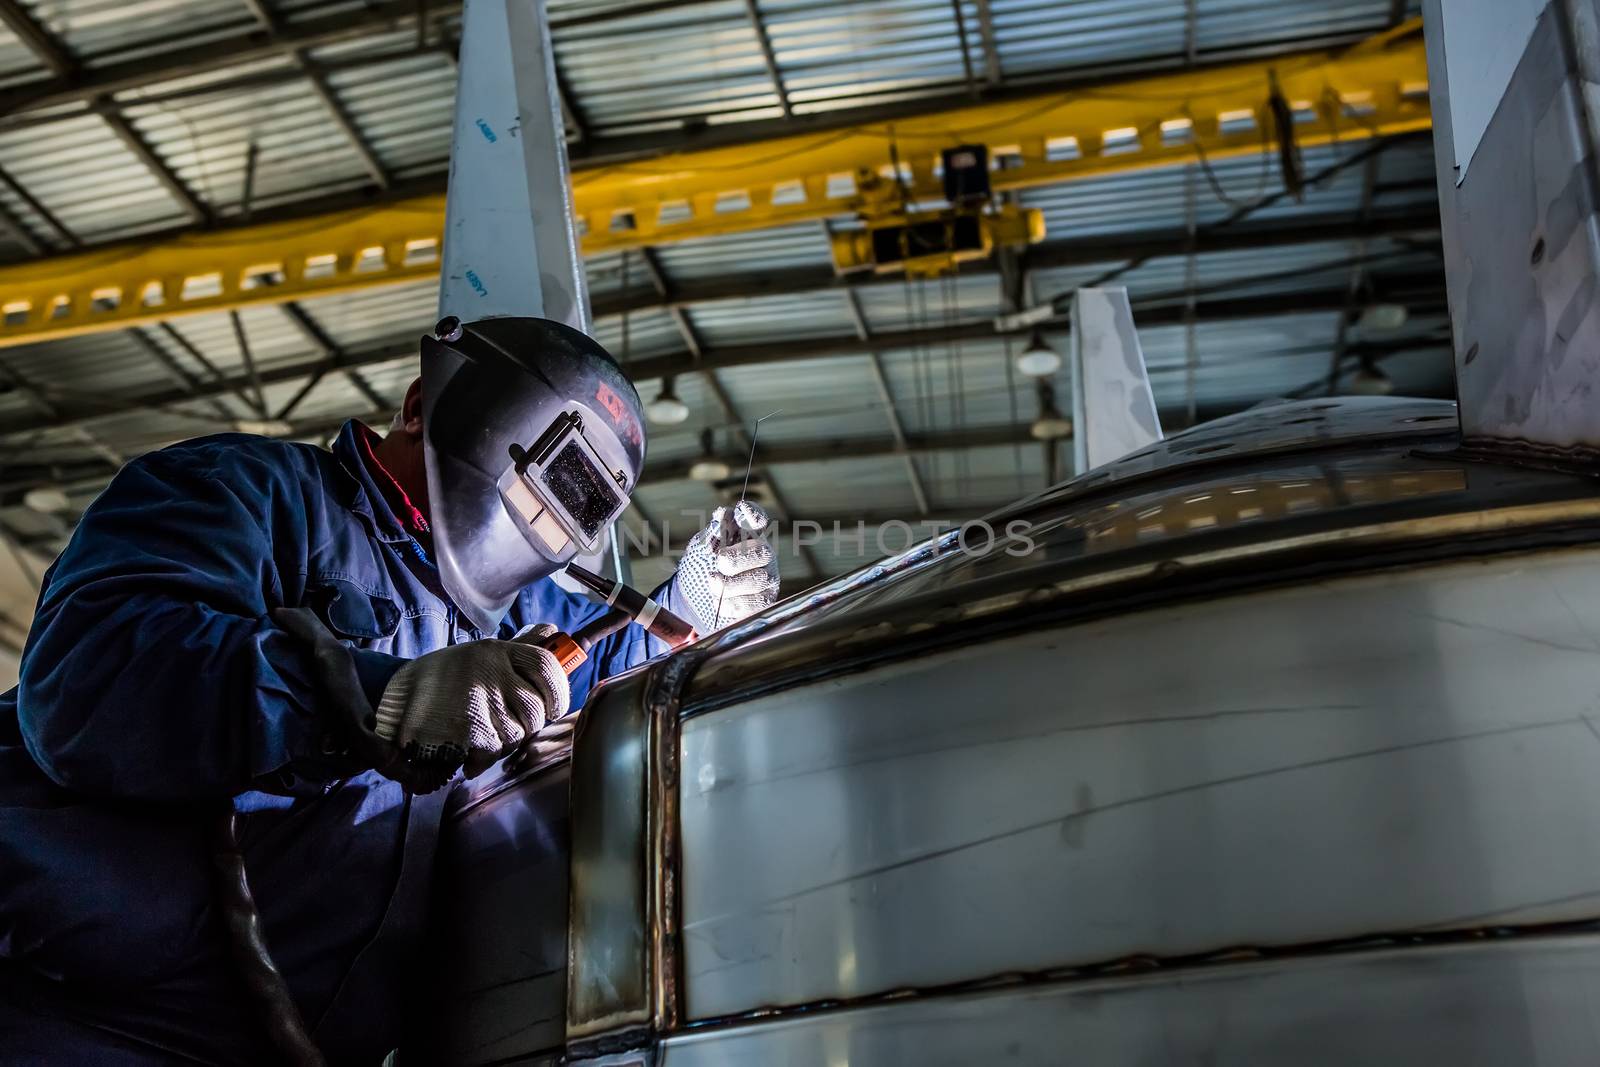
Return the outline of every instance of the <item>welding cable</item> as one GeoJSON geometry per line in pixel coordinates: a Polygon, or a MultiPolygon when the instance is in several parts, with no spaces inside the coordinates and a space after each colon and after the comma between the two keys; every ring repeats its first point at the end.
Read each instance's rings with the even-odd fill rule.
{"type": "Polygon", "coordinates": [[[305,1023],[282,974],[271,957],[263,935],[261,917],[250,888],[243,854],[238,841],[237,815],[230,804],[211,820],[211,856],[217,897],[236,974],[244,988],[250,1008],[263,1028],[264,1034],[276,1054],[273,1061],[300,1067],[325,1067],[325,1059],[306,1030],[305,1023]]]}

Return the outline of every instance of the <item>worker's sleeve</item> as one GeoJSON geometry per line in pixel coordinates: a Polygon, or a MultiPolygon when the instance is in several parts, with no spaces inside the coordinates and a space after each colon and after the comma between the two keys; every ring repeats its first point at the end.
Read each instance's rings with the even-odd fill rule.
{"type": "MultiPolygon", "coordinates": [[[[316,760],[326,732],[316,713],[309,657],[303,645],[269,621],[268,611],[284,602],[287,576],[298,599],[306,554],[307,505],[292,478],[240,464],[220,473],[199,457],[155,453],[129,464],[88,510],[65,552],[48,574],[20,672],[19,719],[27,749],[46,774],[69,789],[106,796],[163,800],[229,795],[252,787],[271,788],[296,756],[316,760]]],[[[353,649],[365,689],[379,691],[402,659],[353,649]]]]}

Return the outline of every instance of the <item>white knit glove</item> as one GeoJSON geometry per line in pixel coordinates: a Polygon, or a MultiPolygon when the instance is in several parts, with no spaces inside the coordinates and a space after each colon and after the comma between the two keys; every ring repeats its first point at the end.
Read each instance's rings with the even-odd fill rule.
{"type": "Polygon", "coordinates": [[[534,643],[555,632],[555,626],[543,625],[526,629],[513,640],[488,639],[449,647],[425,654],[402,667],[388,682],[376,711],[375,734],[395,745],[413,773],[419,793],[441,786],[462,766],[468,778],[476,777],[502,756],[570,709],[569,681],[555,655],[534,643]]]}
{"type": "Polygon", "coordinates": [[[771,544],[761,536],[770,524],[767,514],[756,504],[742,500],[732,508],[720,507],[713,512],[712,521],[689,541],[676,576],[678,592],[695,613],[698,632],[705,636],[746,618],[772,605],[777,599],[779,576],[776,554],[771,544]]]}

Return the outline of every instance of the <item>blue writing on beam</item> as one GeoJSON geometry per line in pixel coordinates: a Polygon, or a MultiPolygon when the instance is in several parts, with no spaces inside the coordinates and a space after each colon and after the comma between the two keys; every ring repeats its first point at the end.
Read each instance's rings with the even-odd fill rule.
{"type": "Polygon", "coordinates": [[[469,270],[465,272],[465,277],[476,293],[481,297],[486,297],[487,293],[486,289],[482,282],[475,272],[469,270]]]}
{"type": "Polygon", "coordinates": [[[489,143],[495,143],[497,140],[497,136],[488,124],[481,118],[476,120],[477,126],[489,143]]]}

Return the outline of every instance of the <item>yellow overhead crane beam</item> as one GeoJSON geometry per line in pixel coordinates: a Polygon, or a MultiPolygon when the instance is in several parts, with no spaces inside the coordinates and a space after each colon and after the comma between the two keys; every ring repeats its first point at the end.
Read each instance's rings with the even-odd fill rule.
{"type": "MultiPolygon", "coordinates": [[[[1258,153],[1271,141],[1267,104],[1273,79],[1293,110],[1296,141],[1305,147],[1428,129],[1427,69],[1418,19],[1344,50],[1303,53],[944,111],[934,114],[580,170],[572,178],[583,251],[588,255],[854,214],[897,177],[912,203],[937,201],[944,195],[937,166],[941,149],[974,142],[988,145],[995,192],[1009,191],[1134,170],[1258,153]]],[[[192,233],[148,244],[132,243],[0,267],[0,347],[135,325],[186,315],[294,300],[431,277],[438,271],[445,198],[440,194],[295,220],[192,233]]]]}

